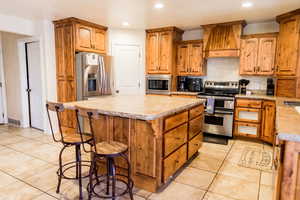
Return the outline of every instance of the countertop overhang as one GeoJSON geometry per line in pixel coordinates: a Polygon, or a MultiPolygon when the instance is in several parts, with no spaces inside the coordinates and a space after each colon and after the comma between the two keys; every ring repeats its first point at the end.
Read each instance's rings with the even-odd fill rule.
{"type": "Polygon", "coordinates": [[[97,110],[100,114],[106,115],[123,117],[128,118],[146,120],[152,120],[174,114],[182,111],[196,106],[204,103],[205,100],[200,99],[164,96],[138,95],[111,95],[107,96],[103,96],[94,98],[87,100],[64,103],[65,109],[74,109],[77,107],[79,107],[97,110]]]}

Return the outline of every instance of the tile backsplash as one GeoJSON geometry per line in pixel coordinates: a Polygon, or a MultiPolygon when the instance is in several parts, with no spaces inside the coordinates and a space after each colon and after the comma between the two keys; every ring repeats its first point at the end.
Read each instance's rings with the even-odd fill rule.
{"type": "Polygon", "coordinates": [[[250,80],[250,82],[246,89],[255,90],[266,90],[267,84],[267,79],[268,77],[254,76],[256,77],[250,76],[240,76],[239,73],[239,62],[240,62],[239,58],[211,58],[207,59],[207,76],[203,77],[204,81],[206,80],[217,81],[237,81],[241,79],[246,79],[250,80]]]}

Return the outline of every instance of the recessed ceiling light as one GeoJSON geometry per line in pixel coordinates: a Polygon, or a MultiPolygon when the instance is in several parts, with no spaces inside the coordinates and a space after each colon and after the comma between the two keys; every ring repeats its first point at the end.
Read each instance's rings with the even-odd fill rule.
{"type": "Polygon", "coordinates": [[[157,3],[153,6],[158,9],[165,7],[164,6],[164,4],[160,3],[157,3]]]}
{"type": "Polygon", "coordinates": [[[129,23],[127,22],[123,22],[122,25],[125,26],[129,26],[129,23]]]}
{"type": "Polygon", "coordinates": [[[242,7],[248,8],[253,6],[253,3],[251,2],[244,2],[243,4],[242,2],[242,7]]]}

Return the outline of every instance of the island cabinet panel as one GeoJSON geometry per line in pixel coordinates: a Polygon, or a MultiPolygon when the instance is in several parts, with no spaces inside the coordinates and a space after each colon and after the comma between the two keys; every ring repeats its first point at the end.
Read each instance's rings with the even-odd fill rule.
{"type": "Polygon", "coordinates": [[[199,134],[190,140],[188,144],[188,159],[190,159],[193,155],[197,153],[199,149],[202,145],[203,138],[203,134],[201,133],[199,133],[199,134]]]}
{"type": "Polygon", "coordinates": [[[187,156],[186,158],[187,152],[187,145],[183,145],[182,147],[172,154],[165,159],[164,160],[163,176],[164,182],[166,182],[170,176],[174,174],[187,160],[187,156]]]}
{"type": "Polygon", "coordinates": [[[192,119],[204,113],[204,107],[205,106],[201,105],[199,106],[198,106],[194,108],[189,111],[189,119],[192,119]]]}
{"type": "Polygon", "coordinates": [[[182,145],[187,142],[187,133],[188,127],[186,122],[185,124],[181,125],[181,126],[171,130],[164,134],[164,156],[166,156],[168,155],[182,145]]]}
{"type": "Polygon", "coordinates": [[[186,111],[178,114],[165,119],[164,124],[164,130],[167,131],[188,121],[188,112],[186,111]]]}
{"type": "Polygon", "coordinates": [[[261,108],[262,106],[262,101],[260,100],[254,100],[250,99],[252,100],[246,99],[237,99],[236,102],[236,106],[239,107],[254,108],[261,108]]]}

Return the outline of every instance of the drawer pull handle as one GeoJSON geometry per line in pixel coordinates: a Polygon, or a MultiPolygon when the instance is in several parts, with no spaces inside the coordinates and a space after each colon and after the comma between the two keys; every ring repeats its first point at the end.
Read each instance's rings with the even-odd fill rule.
{"type": "Polygon", "coordinates": [[[177,160],[175,160],[175,163],[178,164],[180,162],[177,160]]]}
{"type": "Polygon", "coordinates": [[[181,140],[181,138],[179,137],[175,137],[176,140],[181,140]]]}

